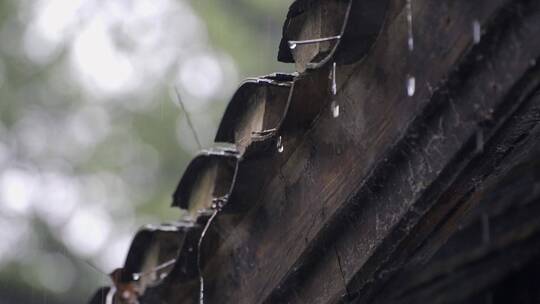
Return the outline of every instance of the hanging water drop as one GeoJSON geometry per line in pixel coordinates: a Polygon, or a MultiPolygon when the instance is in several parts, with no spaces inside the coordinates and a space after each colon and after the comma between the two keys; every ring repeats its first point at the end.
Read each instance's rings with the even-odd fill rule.
{"type": "Polygon", "coordinates": [[[335,101],[332,101],[331,106],[331,112],[333,117],[335,118],[339,117],[340,113],[340,108],[339,104],[335,101]]]}
{"type": "Polygon", "coordinates": [[[473,40],[475,44],[478,44],[480,42],[481,38],[481,25],[479,21],[477,20],[476,19],[473,23],[473,40]]]}
{"type": "Polygon", "coordinates": [[[407,0],[406,7],[407,18],[408,40],[408,47],[411,52],[414,50],[414,46],[413,27],[412,6],[412,0],[407,0]]]}
{"type": "Polygon", "coordinates": [[[279,153],[283,153],[284,149],[284,146],[282,141],[282,137],[280,135],[277,140],[276,146],[279,153]]]}
{"type": "Polygon", "coordinates": [[[415,77],[411,76],[408,76],[407,79],[406,85],[407,91],[407,95],[410,97],[414,96],[416,89],[416,82],[415,77]]]}

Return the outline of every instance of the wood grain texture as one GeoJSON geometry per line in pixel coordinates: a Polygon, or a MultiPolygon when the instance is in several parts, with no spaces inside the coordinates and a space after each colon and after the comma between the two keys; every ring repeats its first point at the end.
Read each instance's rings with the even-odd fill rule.
{"type": "MultiPolygon", "coordinates": [[[[285,141],[285,153],[280,153],[271,145],[256,157],[244,160],[239,164],[237,186],[229,202],[251,207],[246,214],[218,219],[215,231],[218,249],[206,254],[204,276],[206,280],[206,303],[393,303],[402,298],[407,303],[423,303],[440,294],[436,302],[445,303],[466,298],[529,261],[539,251],[536,219],[539,210],[534,196],[528,197],[529,203],[507,214],[512,205],[511,196],[490,197],[486,190],[503,184],[505,175],[533,158],[523,152],[536,147],[539,138],[533,135],[538,121],[540,73],[535,61],[540,57],[540,39],[534,39],[540,32],[540,5],[539,1],[483,0],[434,1],[416,0],[413,6],[415,49],[411,54],[407,49],[407,31],[404,1],[392,1],[387,22],[376,44],[362,61],[352,65],[337,67],[338,93],[336,99],[342,114],[336,119],[330,114],[328,67],[308,72],[314,84],[303,89],[296,83],[297,90],[314,90],[313,99],[299,91],[296,103],[308,105],[312,100],[320,114],[301,127],[285,124],[280,134],[285,141]],[[505,228],[492,234],[489,246],[479,246],[459,229],[478,231],[478,222],[487,211],[488,217],[505,228]],[[405,86],[407,75],[416,77],[416,95],[408,98],[405,86]],[[473,41],[473,22],[482,24],[483,36],[478,44],[473,41]],[[461,281],[469,276],[480,282],[476,288],[465,287],[461,281]],[[492,200],[501,209],[485,207],[492,200]],[[493,273],[494,265],[509,264],[493,273]],[[444,274],[448,267],[456,271],[451,275],[444,274]],[[512,258],[495,252],[510,252],[512,258]],[[466,250],[462,257],[454,251],[466,250]],[[506,263],[515,256],[516,264],[506,263]]],[[[163,293],[166,303],[191,303],[198,292],[198,284],[171,284],[163,293]]]]}

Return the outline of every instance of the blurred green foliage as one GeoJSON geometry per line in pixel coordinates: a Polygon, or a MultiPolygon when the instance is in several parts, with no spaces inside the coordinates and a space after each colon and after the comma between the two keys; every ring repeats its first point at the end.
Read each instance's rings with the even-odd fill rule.
{"type": "MultiPolygon", "coordinates": [[[[221,0],[177,1],[174,7],[179,12],[194,11],[209,39],[198,42],[203,47],[179,46],[173,54],[178,58],[163,63],[160,76],[145,75],[146,80],[128,90],[113,94],[103,94],[83,84],[85,77],[73,64],[76,51],[73,47],[86,25],[98,18],[94,11],[100,11],[107,1],[83,1],[74,22],[69,24],[52,51],[47,53],[49,45],[31,35],[33,23],[51,1],[69,8],[71,0],[2,0],[0,4],[0,232],[0,279],[0,303],[79,303],[86,300],[97,287],[109,283],[107,278],[90,267],[89,263],[101,268],[122,259],[129,241],[141,224],[178,219],[180,212],[170,208],[170,197],[184,169],[195,152],[185,118],[171,96],[171,86],[178,85],[189,107],[205,145],[210,145],[220,118],[228,100],[243,77],[290,71],[292,66],[277,63],[276,59],[282,24],[290,0],[221,0]],[[179,84],[178,70],[202,51],[217,56],[221,65],[221,85],[215,94],[203,98],[189,95],[189,81],[179,84]],[[78,225],[84,225],[87,240],[76,240],[78,225]],[[93,240],[99,241],[100,232],[105,239],[103,246],[97,249],[91,247],[93,240]],[[96,252],[77,251],[77,245],[81,243],[96,252]],[[232,69],[228,65],[223,56],[232,58],[232,69]]],[[[144,40],[144,35],[120,37],[113,44],[120,55],[131,51],[123,47],[126,42],[144,40]]],[[[129,30],[131,16],[127,13],[111,24],[111,32],[129,30]]],[[[160,60],[159,56],[149,51],[144,60],[160,60]]],[[[168,37],[173,48],[177,37],[181,46],[182,36],[168,37]]],[[[155,3],[149,0],[133,0],[150,7],[155,3]]],[[[130,57],[130,64],[138,69],[137,57],[130,57]]],[[[178,29],[178,25],[170,27],[155,27],[161,30],[178,29]]]]}

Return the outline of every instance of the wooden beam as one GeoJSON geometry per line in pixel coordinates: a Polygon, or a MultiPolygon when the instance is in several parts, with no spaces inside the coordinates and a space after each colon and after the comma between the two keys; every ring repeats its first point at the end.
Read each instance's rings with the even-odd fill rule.
{"type": "MultiPolygon", "coordinates": [[[[413,4],[414,52],[408,52],[405,1],[393,1],[390,5],[389,17],[378,40],[365,58],[356,64],[337,67],[338,92],[335,101],[341,106],[340,117],[331,116],[329,93],[322,80],[330,73],[328,66],[308,72],[304,77],[319,79],[305,89],[316,91],[317,110],[322,107],[320,114],[306,129],[286,128],[280,134],[286,141],[285,154],[271,149],[240,164],[238,174],[246,176],[231,197],[251,207],[247,214],[219,220],[213,231],[218,248],[205,258],[206,303],[372,303],[381,300],[386,288],[407,277],[404,270],[429,261],[458,229],[470,210],[481,201],[481,186],[500,169],[519,142],[528,138],[538,121],[537,112],[539,100],[533,97],[540,84],[540,73],[535,61],[540,57],[540,39],[532,38],[540,33],[540,2],[532,0],[476,0],[440,1],[414,0],[413,4]],[[405,81],[409,76],[415,76],[416,88],[412,97],[407,96],[405,81]],[[481,41],[474,41],[473,24],[480,24],[483,30],[481,41]]],[[[191,303],[198,294],[198,283],[161,286],[162,298],[170,303],[191,303]]],[[[466,274],[479,272],[464,268],[464,272],[446,280],[449,284],[466,274]]],[[[486,259],[482,267],[486,269],[505,259],[486,259]]],[[[516,247],[525,260],[531,246],[516,247]]],[[[310,98],[290,101],[309,105],[310,98]]]]}

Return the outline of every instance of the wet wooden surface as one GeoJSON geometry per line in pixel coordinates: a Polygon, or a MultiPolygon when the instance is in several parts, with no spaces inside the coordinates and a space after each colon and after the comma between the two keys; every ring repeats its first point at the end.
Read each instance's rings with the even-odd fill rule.
{"type": "MultiPolygon", "coordinates": [[[[536,172],[528,167],[539,154],[523,154],[535,150],[539,141],[535,130],[538,120],[540,74],[536,62],[540,55],[540,18],[540,1],[483,0],[436,1],[416,0],[413,5],[414,52],[407,50],[407,27],[404,1],[392,1],[387,22],[378,40],[365,59],[354,65],[337,67],[339,117],[333,118],[330,109],[330,93],[316,101],[325,105],[314,121],[303,129],[283,129],[284,153],[278,153],[273,144],[263,153],[240,164],[239,175],[245,177],[233,198],[251,206],[246,214],[218,221],[215,227],[231,227],[217,237],[219,248],[205,259],[206,303],[393,303],[402,298],[407,303],[422,303],[437,296],[437,303],[448,303],[460,297],[466,298],[530,260],[538,251],[538,188],[524,196],[523,202],[514,202],[511,195],[492,196],[495,190],[521,191],[505,178],[521,172],[536,172]],[[408,74],[416,78],[416,90],[412,97],[407,96],[405,84],[408,74]],[[516,264],[486,278],[486,271],[515,259],[516,264]],[[474,42],[473,25],[476,21],[482,25],[483,34],[478,44],[474,42]],[[485,235],[486,220],[502,230],[491,229],[489,237],[485,235]],[[460,280],[469,276],[479,284],[465,286],[460,280]],[[485,242],[468,239],[479,231],[485,242]],[[509,256],[493,256],[498,251],[509,251],[509,256]]],[[[163,295],[169,303],[192,303],[198,295],[198,284],[164,286],[163,295]]],[[[524,174],[523,184],[537,184],[524,174]]],[[[308,73],[329,73],[327,67],[308,73]]]]}

